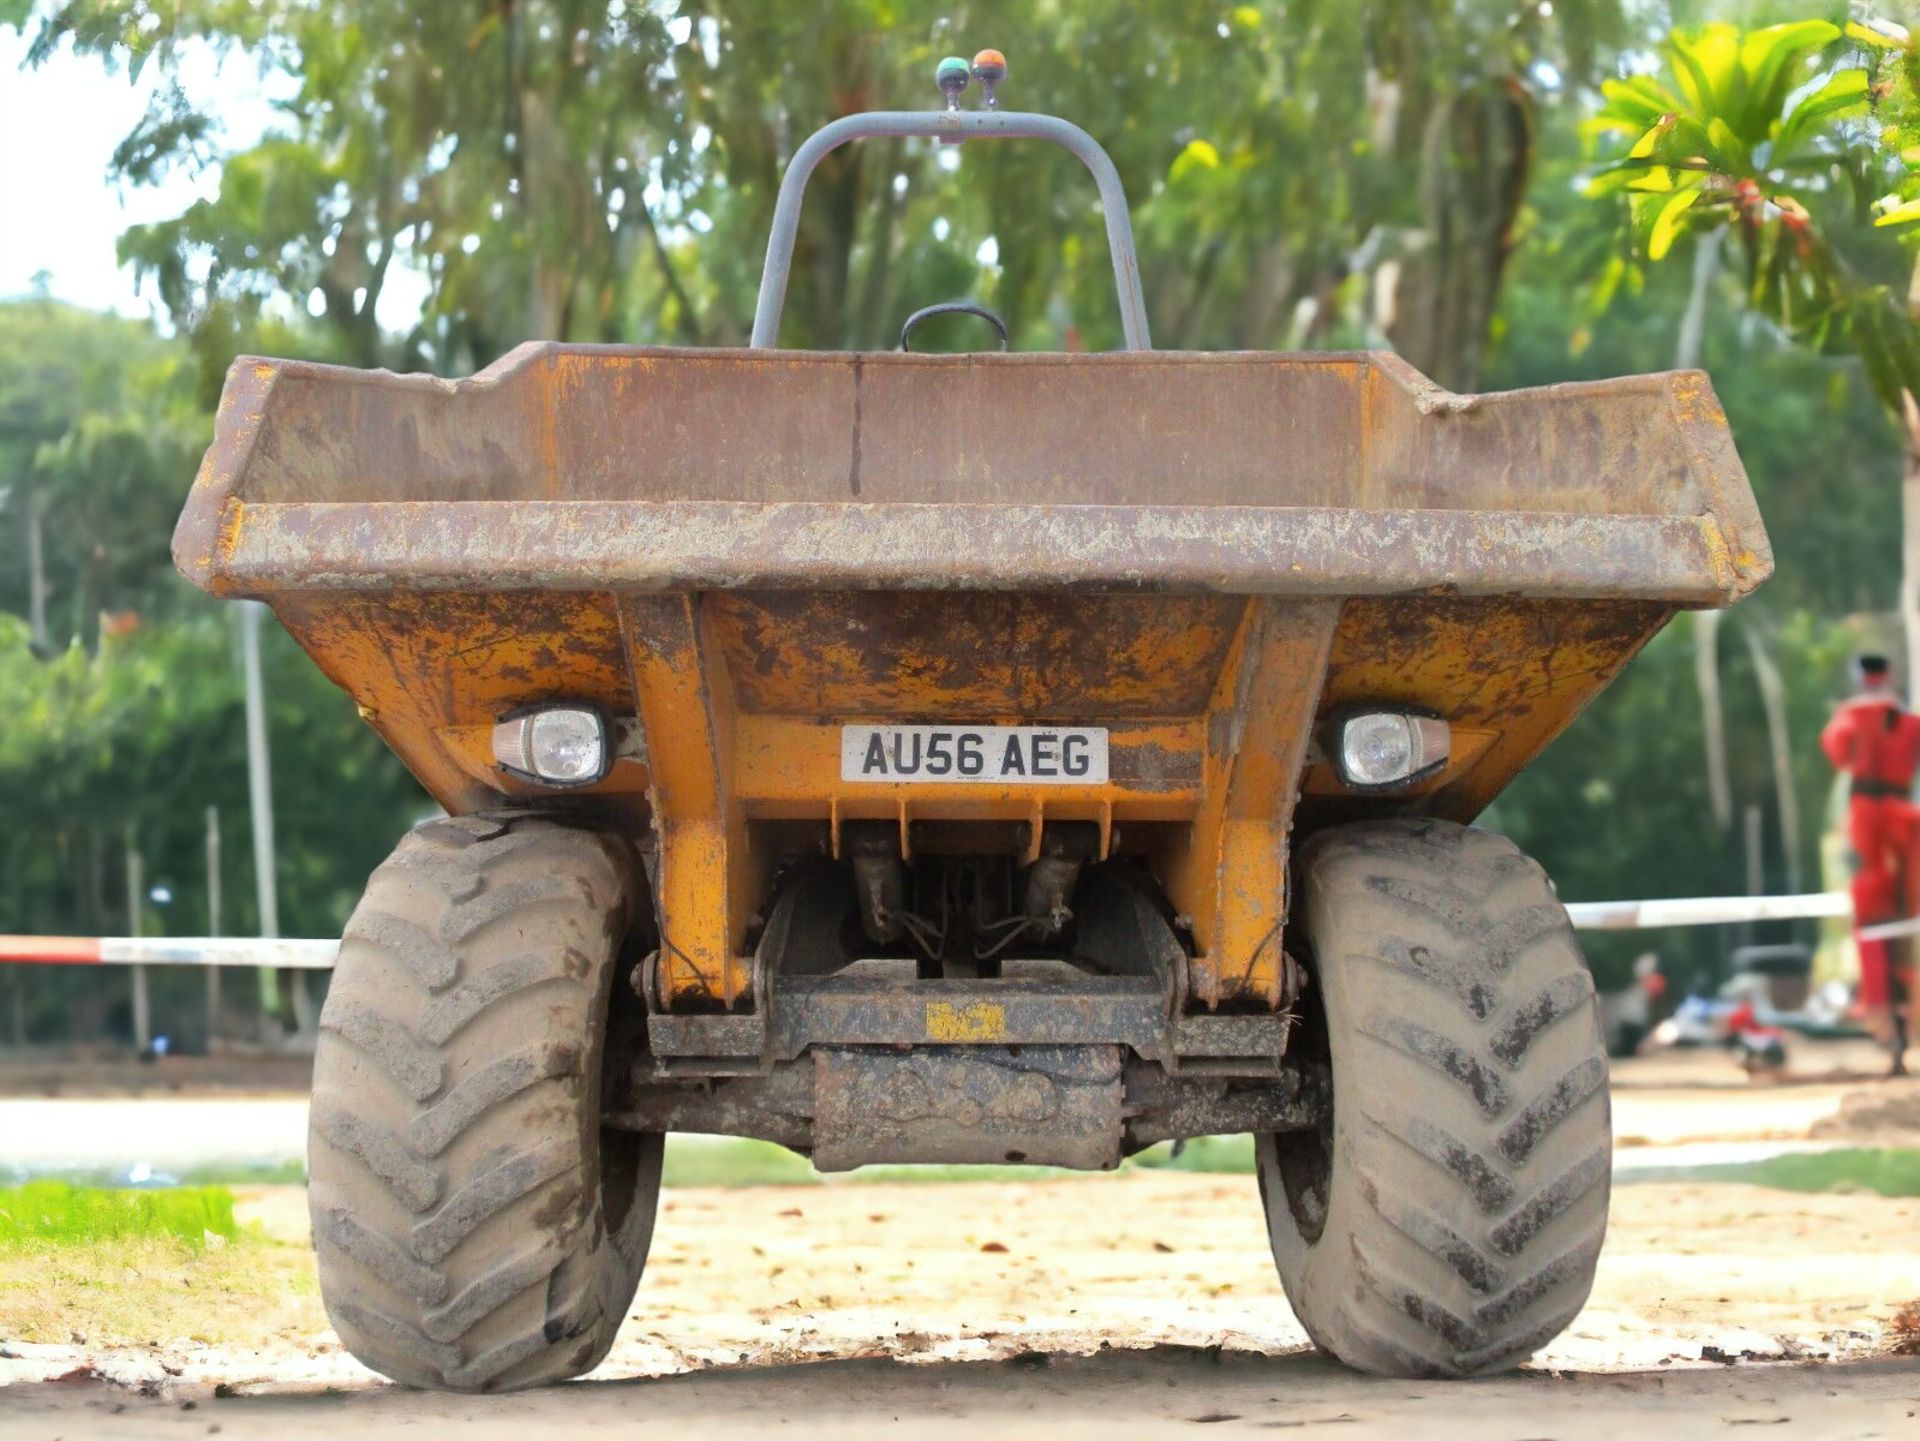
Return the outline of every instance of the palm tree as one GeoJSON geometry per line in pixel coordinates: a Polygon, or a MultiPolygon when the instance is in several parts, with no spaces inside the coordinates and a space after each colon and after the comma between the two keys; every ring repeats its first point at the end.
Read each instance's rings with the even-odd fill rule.
{"type": "Polygon", "coordinates": [[[1790,337],[1826,352],[1854,353],[1905,441],[1902,499],[1903,571],[1899,604],[1907,637],[1909,686],[1920,676],[1920,353],[1920,276],[1912,243],[1920,238],[1920,43],[1897,25],[1805,21],[1746,30],[1724,23],[1672,34],[1660,50],[1665,72],[1607,81],[1594,132],[1628,137],[1629,149],[1594,178],[1592,194],[1627,197],[1634,259],[1617,266],[1604,284],[1614,285],[1640,261],[1660,262],[1689,234],[1715,258],[1730,242],[1742,261],[1747,303],[1790,337]]]}

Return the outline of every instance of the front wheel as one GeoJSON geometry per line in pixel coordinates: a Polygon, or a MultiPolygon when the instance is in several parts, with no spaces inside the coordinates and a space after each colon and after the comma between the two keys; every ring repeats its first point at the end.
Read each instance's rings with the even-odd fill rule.
{"type": "Polygon", "coordinates": [[[451,1391],[506,1391],[583,1374],[604,1358],[634,1293],[651,1239],[661,1170],[662,1138],[601,1129],[601,1091],[610,1005],[623,938],[641,881],[624,842],[539,818],[475,816],[425,822],[376,871],[344,934],[316,1048],[309,1139],[310,1206],[323,1302],[336,1331],[358,1359],[398,1381],[451,1391]]]}
{"type": "Polygon", "coordinates": [[[1501,835],[1434,820],[1394,820],[1337,827],[1313,838],[1301,855],[1300,926],[1312,971],[1311,1009],[1296,1043],[1332,1067],[1333,1115],[1322,1131],[1257,1137],[1257,1164],[1273,1252],[1289,1303],[1316,1345],[1358,1370],[1393,1377],[1464,1377],[1513,1367],[1561,1332],[1586,1302],[1604,1237],[1610,1185],[1611,1135],[1607,1064],[1594,990],[1568,919],[1541,869],[1501,835]]]}

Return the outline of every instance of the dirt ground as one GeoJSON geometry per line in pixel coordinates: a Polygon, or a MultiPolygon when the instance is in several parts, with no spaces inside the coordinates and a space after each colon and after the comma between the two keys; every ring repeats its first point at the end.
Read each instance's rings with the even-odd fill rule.
{"type": "Polygon", "coordinates": [[[1573,1375],[1537,1371],[1450,1387],[1369,1380],[1307,1352],[1280,1357],[1162,1347],[1147,1351],[990,1363],[901,1364],[887,1360],[858,1360],[681,1375],[656,1381],[595,1381],[500,1398],[459,1399],[397,1389],[281,1392],[193,1403],[150,1401],[91,1386],[35,1386],[9,1403],[0,1392],[0,1421],[11,1441],[167,1441],[215,1435],[289,1441],[334,1441],[343,1436],[419,1438],[423,1441],[518,1441],[559,1434],[697,1436],[700,1441],[840,1441],[883,1433],[933,1441],[1144,1441],[1168,1437],[1324,1435],[1346,1441],[1505,1441],[1509,1438],[1597,1441],[1656,1435],[1663,1441],[1740,1437],[1745,1426],[1804,1441],[1910,1437],[1920,1415],[1920,1362],[1881,1362],[1839,1367],[1741,1367],[1626,1375],[1573,1375]]]}
{"type": "MultiPolygon", "coordinates": [[[[1593,1301],[1571,1329],[1519,1376],[1464,1386],[1378,1382],[1314,1358],[1279,1293],[1250,1177],[1139,1172],[1042,1182],[681,1189],[665,1193],[652,1262],[612,1356],[591,1381],[529,1396],[469,1401],[386,1387],[344,1354],[328,1331],[312,1285],[301,1190],[266,1186],[242,1192],[242,1219],[258,1223],[260,1286],[193,1292],[193,1265],[153,1271],[158,1335],[117,1334],[98,1323],[99,1267],[0,1275],[0,1437],[339,1436],[354,1428],[428,1436],[523,1436],[558,1424],[601,1430],[645,1420],[697,1429],[703,1440],[769,1432],[834,1439],[900,1423],[913,1436],[1106,1437],[1123,1418],[1126,1435],[1331,1428],[1338,1437],[1615,1437],[1657,1425],[1669,1436],[1724,1435],[1730,1426],[1777,1425],[1796,1437],[1920,1436],[1920,1360],[1884,1360],[1896,1310],[1920,1296],[1920,1201],[1861,1194],[1804,1195],[1743,1185],[1655,1182],[1620,1185],[1593,1301]]],[[[1920,1083],[1868,1084],[1823,1070],[1803,1084],[1756,1088],[1714,1055],[1623,1066],[1615,1094],[1621,1163],[1727,1144],[1920,1144],[1920,1083]]],[[[237,1113],[232,1099],[207,1101],[223,1127],[237,1113]]]]}
{"type": "Polygon", "coordinates": [[[293,1054],[239,1053],[216,1056],[171,1056],[143,1061],[116,1050],[95,1055],[12,1056],[0,1060],[0,1096],[148,1098],[167,1095],[305,1094],[311,1083],[312,1057],[293,1054]]]}
{"type": "MultiPolygon", "coordinates": [[[[11,1437],[193,1434],[214,1420],[229,1434],[336,1434],[349,1424],[395,1425],[483,1417],[491,1423],[651,1414],[657,1396],[712,1437],[784,1422],[800,1435],[842,1433],[829,1416],[874,1423],[904,1406],[919,1420],[997,1421],[1062,1436],[1093,1433],[1112,1390],[1139,1392],[1143,1414],[1180,1428],[1210,1416],[1260,1428],[1347,1416],[1381,1425],[1416,1419],[1418,1397],[1471,1395],[1473,1413],[1532,1435],[1568,1436],[1588,1405],[1614,1408],[1617,1422],[1662,1398],[1719,1426],[1816,1410],[1826,1435],[1902,1434],[1904,1414],[1920,1408],[1920,1363],[1794,1367],[1792,1361],[1857,1361],[1882,1352],[1895,1309],[1920,1293],[1920,1201],[1853,1195],[1801,1196],[1743,1186],[1646,1184],[1621,1187],[1594,1297],[1581,1319],[1519,1379],[1458,1389],[1362,1381],[1309,1359],[1266,1254],[1254,1184],[1248,1177],[1138,1173],[1048,1182],[682,1190],[666,1194],[652,1262],[614,1352],[591,1384],[495,1406],[420,1397],[378,1385],[331,1340],[310,1287],[211,1302],[207,1320],[222,1344],[113,1345],[124,1336],[0,1346],[0,1431],[11,1437]]],[[[296,1188],[260,1188],[245,1195],[245,1215],[291,1249],[304,1239],[304,1199],[296,1188]]]]}

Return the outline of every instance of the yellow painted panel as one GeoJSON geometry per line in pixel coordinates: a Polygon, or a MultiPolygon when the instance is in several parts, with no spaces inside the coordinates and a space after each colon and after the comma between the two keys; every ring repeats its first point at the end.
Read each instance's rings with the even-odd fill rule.
{"type": "Polygon", "coordinates": [[[925,1010],[926,1035],[931,1042],[953,1044],[975,1044],[999,1042],[1005,1039],[1007,1032],[1004,1006],[997,1003],[977,1002],[959,1006],[943,1001],[928,1001],[925,1010]]]}

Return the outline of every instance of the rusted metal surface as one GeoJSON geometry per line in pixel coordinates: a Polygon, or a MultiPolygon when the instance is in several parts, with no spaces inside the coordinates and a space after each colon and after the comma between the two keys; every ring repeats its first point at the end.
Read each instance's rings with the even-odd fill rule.
{"type": "Polygon", "coordinates": [[[1207,1017],[1176,1017],[1164,982],[1143,976],[1086,976],[1076,979],[912,980],[912,967],[890,977],[867,963],[830,976],[781,976],[766,1011],[756,1016],[654,1014],[649,1020],[650,1049],[660,1057],[734,1056],[758,1070],[799,1056],[814,1046],[917,1045],[1078,1045],[1117,1042],[1145,1058],[1178,1067],[1184,1057],[1254,1062],[1249,1071],[1270,1070],[1283,1052],[1289,1019],[1284,1013],[1207,1017]]]}
{"type": "MultiPolygon", "coordinates": [[[[1370,355],[854,355],[530,345],[462,383],[245,359],[232,369],[215,439],[174,539],[181,570],[211,592],[262,597],[449,811],[533,803],[585,810],[648,841],[661,946],[650,994],[663,1055],[690,1062],[729,1025],[723,1056],[758,1055],[779,1013],[747,951],[777,866],[794,857],[839,858],[842,825],[881,822],[910,861],[915,836],[1018,835],[1029,865],[1061,822],[1092,827],[1096,857],[1141,863],[1167,891],[1189,952],[1163,968],[1173,991],[1144,1043],[1177,1055],[1168,1025],[1284,1023],[1288,839],[1338,820],[1407,810],[1470,820],[1681,606],[1729,604],[1764,579],[1772,562],[1745,478],[1706,379],[1690,372],[1480,397],[1449,396],[1391,357],[1370,355]],[[838,728],[847,724],[1094,724],[1108,729],[1110,775],[1097,785],[850,783],[838,766],[838,728]],[[640,741],[598,785],[558,800],[499,772],[487,736],[503,711],[562,697],[635,718],[640,741]],[[1334,707],[1407,704],[1451,720],[1456,750],[1441,773],[1389,797],[1347,794],[1308,750],[1334,707]]],[[[806,1006],[842,1010],[816,1041],[948,1044],[885,995],[859,1024],[854,1001],[799,989],[806,1006]]],[[[1146,1028],[1109,997],[1099,1025],[1060,1040],[1116,1043],[1146,1028]]],[[[1220,1033],[1221,1057],[1275,1054],[1220,1033]]]]}
{"type": "Polygon", "coordinates": [[[802,589],[854,586],[878,589],[1128,589],[1338,596],[1438,592],[1472,595],[1619,596],[1701,605],[1724,604],[1747,588],[1714,518],[1406,511],[1377,515],[1350,508],[1048,506],[1010,502],[966,521],[919,506],[840,503],[527,503],[510,507],[468,502],[390,502],[376,506],[293,503],[243,508],[233,542],[221,552],[215,593],[271,596],[288,574],[309,588],[465,589],[482,569],[497,588],[721,589],[746,585],[802,589]]]}
{"type": "Polygon", "coordinates": [[[868,1161],[1005,1162],[1013,1152],[1030,1161],[1092,1169],[1108,1169],[1118,1157],[1164,1141],[1248,1131],[1270,1133],[1312,1128],[1324,1122],[1332,1100],[1326,1068],[1310,1062],[1261,1080],[1170,1073],[1105,1045],[1088,1048],[935,1047],[918,1051],[840,1050],[778,1064],[763,1074],[692,1082],[676,1080],[650,1065],[618,1082],[604,1125],[647,1132],[687,1132],[763,1139],[812,1155],[821,1169],[838,1169],[868,1161]]]}
{"type": "Polygon", "coordinates": [[[729,670],[717,660],[701,606],[688,594],[627,596],[621,604],[621,624],[632,658],[634,692],[647,743],[650,806],[659,840],[659,862],[651,879],[661,938],[661,992],[701,1006],[730,1006],[747,994],[749,970],[745,960],[746,916],[760,892],[753,853],[746,840],[744,808],[732,782],[735,712],[729,670]]]}
{"type": "MultiPolygon", "coordinates": [[[[1065,1045],[1121,1042],[1147,1058],[1171,1059],[1170,996],[1161,979],[1139,976],[1099,976],[915,981],[913,965],[874,961],[823,976],[782,976],[765,1011],[765,1035],[755,1037],[747,1054],[771,1062],[793,1059],[812,1046],[918,1045],[1065,1045]]],[[[710,1024],[735,1018],[654,1016],[649,1021],[652,1049],[661,1056],[710,1054],[721,1037],[710,1024]]]]}
{"type": "Polygon", "coordinates": [[[824,1171],[846,1170],[876,1161],[1041,1164],[1089,1170],[1112,1169],[1122,1157],[1122,1052],[1118,1045],[1073,1046],[971,1047],[923,1046],[907,1051],[826,1047],[815,1051],[814,1165],[824,1171]]]}
{"type": "Polygon", "coordinates": [[[785,1064],[760,1074],[688,1083],[664,1079],[655,1068],[626,1078],[615,1086],[604,1124],[643,1132],[708,1134],[765,1140],[804,1152],[812,1148],[815,1070],[810,1062],[785,1064]]]}
{"type": "Polygon", "coordinates": [[[945,719],[959,713],[986,715],[1044,714],[1061,720],[1101,721],[1200,713],[1212,693],[1245,605],[1234,595],[1151,595],[1109,591],[1070,595],[1046,592],[785,592],[756,589],[713,593],[706,601],[741,704],[754,714],[811,718],[837,713],[945,719]]]}
{"type": "Polygon", "coordinates": [[[1339,608],[1332,602],[1265,598],[1249,603],[1206,714],[1204,781],[1189,844],[1173,853],[1164,875],[1169,899],[1190,920],[1198,951],[1189,964],[1191,997],[1209,1009],[1237,1000],[1278,1010],[1283,998],[1282,934],[1287,905],[1288,838],[1302,760],[1308,743],[1339,608]]]}
{"type": "Polygon", "coordinates": [[[1672,608],[1656,603],[1610,600],[1571,602],[1408,597],[1394,600],[1356,599],[1345,605],[1328,660],[1322,714],[1356,703],[1409,707],[1448,718],[1455,731],[1455,750],[1446,768],[1411,791],[1385,800],[1346,793],[1323,763],[1304,776],[1300,821],[1307,828],[1382,814],[1385,806],[1468,822],[1569,723],[1667,621],[1672,608]]]}
{"type": "MultiPolygon", "coordinates": [[[[618,616],[607,596],[572,591],[530,596],[479,591],[476,576],[466,592],[424,596],[406,591],[280,594],[273,603],[278,617],[329,678],[355,699],[365,720],[383,737],[439,802],[455,814],[500,805],[502,798],[551,797],[506,776],[492,760],[489,737],[492,724],[502,713],[554,696],[556,688],[616,715],[633,712],[633,689],[618,616]]],[[[645,768],[622,763],[598,790],[611,795],[644,798],[645,768]]],[[[631,817],[636,828],[646,825],[644,806],[631,817]]]]}
{"type": "Polygon", "coordinates": [[[1304,1063],[1265,1082],[1215,1080],[1189,1075],[1175,1076],[1149,1065],[1129,1066],[1127,1076],[1127,1151],[1132,1152],[1162,1141],[1241,1133],[1270,1134],[1315,1127],[1331,1108],[1331,1081],[1327,1068],[1317,1063],[1304,1063]]]}
{"type": "MultiPolygon", "coordinates": [[[[362,372],[301,362],[238,360],[230,374],[213,446],[178,537],[180,566],[199,583],[221,585],[226,554],[262,516],[222,517],[230,500],[248,505],[600,501],[630,507],[633,522],[661,503],[1170,507],[1261,507],[1654,518],[1711,517],[1725,542],[1728,583],[1743,589],[1764,577],[1768,550],[1724,422],[1705,377],[1690,371],[1466,398],[1440,392],[1393,356],[1348,354],[918,355],[651,349],[532,344],[466,382],[362,372]]],[[[957,540],[988,512],[935,516],[957,540]]],[[[279,574],[269,589],[297,588],[298,574],[279,574]]]]}

